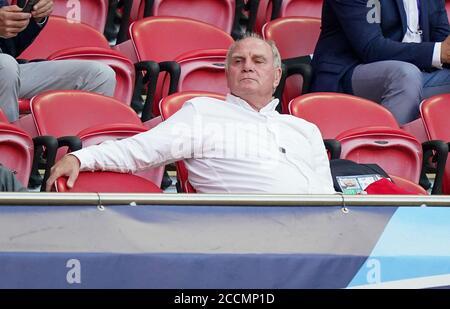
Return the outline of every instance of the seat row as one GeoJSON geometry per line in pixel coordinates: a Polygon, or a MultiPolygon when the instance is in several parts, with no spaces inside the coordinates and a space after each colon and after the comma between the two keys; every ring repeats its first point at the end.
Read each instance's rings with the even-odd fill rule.
{"type": "MultiPolygon", "coordinates": [[[[426,100],[421,104],[422,120],[427,130],[429,140],[422,144],[412,135],[400,129],[391,113],[383,107],[370,101],[349,95],[334,93],[315,93],[297,97],[289,103],[289,111],[294,116],[303,118],[317,125],[325,139],[334,139],[340,142],[342,151],[334,156],[353,160],[360,163],[377,163],[392,177],[403,179],[407,184],[415,184],[416,192],[422,192],[417,185],[430,162],[428,154],[434,155],[436,173],[435,184],[432,190],[433,194],[450,193],[450,171],[446,162],[450,138],[445,120],[446,110],[450,111],[450,95],[440,95],[426,100]]],[[[149,126],[144,126],[133,110],[115,99],[92,93],[77,91],[53,91],[34,97],[31,101],[32,116],[39,136],[53,136],[57,138],[57,146],[69,146],[70,150],[77,150],[81,147],[99,143],[105,140],[125,138],[148,130],[149,126]],[[71,139],[66,136],[76,136],[71,139]]],[[[46,148],[47,154],[47,173],[54,160],[62,156],[65,150],[55,151],[55,141],[33,145],[30,136],[12,124],[0,123],[0,151],[4,160],[3,164],[17,172],[21,181],[26,185],[32,166],[33,151],[38,156],[35,162],[39,160],[41,146],[46,148]]],[[[163,98],[159,104],[163,120],[167,119],[179,109],[185,101],[198,96],[210,96],[220,99],[225,97],[221,94],[198,91],[176,93],[163,98]]],[[[181,192],[195,192],[188,180],[188,174],[182,162],[177,162],[177,175],[181,192]]],[[[157,185],[161,182],[163,168],[156,168],[139,175],[157,185]]],[[[94,185],[91,190],[96,190],[94,185]]]]}

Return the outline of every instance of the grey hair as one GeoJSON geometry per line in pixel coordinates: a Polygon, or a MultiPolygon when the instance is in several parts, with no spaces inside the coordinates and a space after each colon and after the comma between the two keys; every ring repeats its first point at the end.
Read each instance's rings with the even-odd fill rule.
{"type": "Polygon", "coordinates": [[[243,37],[235,41],[229,48],[227,52],[226,59],[225,68],[227,69],[231,61],[231,54],[234,49],[239,42],[245,39],[249,38],[253,38],[261,40],[265,42],[270,46],[272,51],[274,68],[280,68],[281,66],[281,57],[277,47],[276,46],[275,42],[271,40],[266,40],[262,38],[259,34],[255,33],[247,33],[243,35],[243,37]]]}

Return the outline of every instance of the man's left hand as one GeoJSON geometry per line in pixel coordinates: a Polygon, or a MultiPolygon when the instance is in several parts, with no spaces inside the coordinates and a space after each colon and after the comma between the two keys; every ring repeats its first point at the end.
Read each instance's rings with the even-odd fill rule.
{"type": "Polygon", "coordinates": [[[32,11],[31,13],[34,18],[35,18],[36,22],[42,22],[42,20],[46,17],[50,15],[53,10],[53,0],[39,0],[34,6],[32,11]]]}

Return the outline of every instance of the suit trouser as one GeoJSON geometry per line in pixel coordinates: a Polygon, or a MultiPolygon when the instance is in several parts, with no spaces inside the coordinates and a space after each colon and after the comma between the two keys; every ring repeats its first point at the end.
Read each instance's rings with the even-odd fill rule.
{"type": "Polygon", "coordinates": [[[418,118],[420,102],[424,99],[437,94],[450,93],[450,70],[446,69],[436,70],[432,72],[423,72],[419,70],[417,66],[406,62],[396,61],[381,61],[373,63],[358,65],[354,70],[352,77],[353,94],[379,103],[390,110],[400,124],[405,124],[418,118]]]}
{"type": "Polygon", "coordinates": [[[23,64],[18,64],[14,58],[6,54],[0,54],[0,107],[11,122],[19,118],[18,101],[19,98],[30,98],[44,91],[51,90],[81,90],[94,92],[105,95],[112,96],[114,92],[116,80],[114,71],[109,66],[95,61],[75,60],[48,61],[23,64]]]}

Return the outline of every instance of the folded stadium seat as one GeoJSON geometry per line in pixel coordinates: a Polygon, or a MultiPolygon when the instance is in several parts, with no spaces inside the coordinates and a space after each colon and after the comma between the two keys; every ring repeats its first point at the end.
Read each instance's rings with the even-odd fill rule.
{"type": "Polygon", "coordinates": [[[288,109],[287,104],[294,98],[309,91],[310,80],[312,76],[312,69],[309,65],[310,61],[309,55],[313,54],[318,38],[320,34],[321,20],[313,17],[284,17],[276,19],[265,24],[262,30],[264,38],[272,40],[276,43],[287,70],[287,77],[282,97],[282,112],[287,113],[288,109]]]}
{"type": "MultiPolygon", "coordinates": [[[[185,102],[195,97],[200,97],[204,96],[216,98],[217,99],[224,100],[226,96],[219,94],[210,92],[198,91],[189,91],[185,92],[181,92],[170,95],[165,97],[160,101],[160,105],[161,115],[164,120],[169,118],[171,116],[181,108],[185,102]]],[[[183,161],[177,161],[176,164],[177,171],[178,189],[179,192],[192,193],[196,192],[188,180],[188,172],[183,161]]]]}
{"type": "MultiPolygon", "coordinates": [[[[432,140],[441,140],[445,142],[450,142],[450,127],[448,117],[450,110],[450,94],[443,94],[434,96],[423,101],[420,106],[421,118],[423,122],[429,139],[432,140]]],[[[447,158],[447,160],[443,177],[443,194],[450,194],[450,162],[447,158]]],[[[438,166],[437,169],[443,168],[438,166]]]]}
{"type": "Polygon", "coordinates": [[[114,97],[118,100],[130,106],[133,94],[135,79],[135,67],[131,60],[121,53],[114,50],[96,47],[77,47],[75,48],[71,48],[58,51],[52,54],[48,58],[48,60],[91,60],[104,63],[110,66],[116,72],[116,80],[117,82],[114,97]]]}
{"type": "MultiPolygon", "coordinates": [[[[393,115],[386,109],[380,105],[365,99],[345,94],[335,93],[313,93],[298,97],[291,101],[289,105],[290,114],[299,117],[316,124],[322,133],[323,138],[330,139],[334,138],[341,142],[342,152],[340,157],[362,163],[376,163],[384,169],[387,173],[404,178],[418,184],[424,162],[422,160],[422,153],[432,149],[438,151],[437,157],[440,163],[446,158],[446,144],[435,142],[426,142],[421,145],[414,136],[400,129],[393,115]]],[[[432,193],[439,193],[442,188],[437,175],[432,193]]]]}
{"type": "MultiPolygon", "coordinates": [[[[175,58],[175,60],[180,66],[180,76],[177,89],[176,90],[177,92],[197,90],[224,94],[228,93],[229,90],[225,73],[225,66],[227,49],[206,49],[204,50],[197,50],[185,53],[175,58]]],[[[167,73],[163,80],[161,93],[168,93],[170,81],[167,73]]]]}
{"type": "Polygon", "coordinates": [[[143,178],[131,174],[110,172],[95,171],[97,172],[80,172],[73,188],[68,188],[66,184],[68,177],[61,177],[56,180],[53,190],[60,192],[106,192],[119,193],[117,192],[126,193],[162,193],[162,190],[152,182],[143,178]]]}
{"type": "Polygon", "coordinates": [[[125,30],[135,21],[152,16],[159,16],[184,17],[204,22],[222,29],[226,33],[231,34],[235,21],[235,12],[236,6],[234,0],[224,0],[220,1],[214,0],[166,0],[138,1],[134,0],[129,10],[129,15],[125,14],[124,18],[126,19],[121,26],[118,37],[118,43],[122,42],[127,39],[125,30]]]}
{"type": "Polygon", "coordinates": [[[7,118],[0,109],[0,163],[11,170],[24,187],[28,186],[29,179],[33,164],[37,164],[37,159],[33,160],[34,157],[38,158],[41,154],[40,149],[43,145],[46,149],[46,155],[45,153],[46,162],[44,180],[48,178],[51,166],[54,164],[57,146],[57,142],[55,138],[50,136],[44,136],[32,138],[24,131],[18,127],[12,124],[9,124],[7,118]]]}
{"type": "MultiPolygon", "coordinates": [[[[125,138],[148,130],[141,122],[139,118],[131,108],[113,98],[93,93],[74,90],[69,90],[65,91],[52,91],[41,94],[35,97],[31,101],[31,110],[39,135],[50,135],[58,137],[73,136],[77,136],[81,141],[83,147],[100,143],[106,140],[125,138]]],[[[161,183],[164,167],[156,167],[137,174],[148,179],[157,184],[161,183]]],[[[66,139],[62,139],[61,145],[67,146],[66,139]]],[[[57,157],[61,157],[64,153],[60,150],[57,157]]]]}
{"type": "MultiPolygon", "coordinates": [[[[232,37],[221,29],[205,23],[191,19],[176,17],[150,17],[134,22],[130,28],[130,36],[139,61],[144,64],[147,61],[159,62],[162,71],[167,70],[172,70],[173,83],[172,84],[170,93],[175,92],[179,71],[173,72],[179,68],[174,61],[179,56],[184,53],[195,50],[216,48],[227,49],[234,41],[232,37]],[[166,65],[171,68],[165,69],[166,65]]],[[[168,94],[154,93],[154,98],[148,97],[144,107],[142,119],[147,120],[152,115],[157,116],[160,114],[158,105],[152,102],[158,102],[164,96],[168,94]]],[[[158,78],[156,89],[161,89],[161,85],[163,77],[158,78]]]]}
{"type": "MultiPolygon", "coordinates": [[[[103,34],[105,27],[108,8],[108,0],[99,0],[79,1],[57,0],[53,0],[54,6],[51,15],[62,17],[73,23],[77,23],[81,22],[87,24],[96,29],[103,34]]],[[[12,0],[10,4],[19,4],[19,6],[23,7],[25,1],[17,0],[12,0]]]]}

